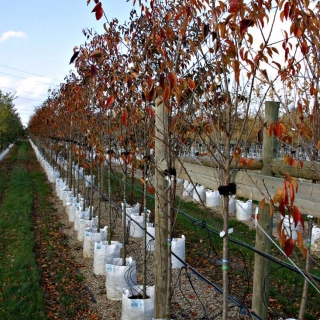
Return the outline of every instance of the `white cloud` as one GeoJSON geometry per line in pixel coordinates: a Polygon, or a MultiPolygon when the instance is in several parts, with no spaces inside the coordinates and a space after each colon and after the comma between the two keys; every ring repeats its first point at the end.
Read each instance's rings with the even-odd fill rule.
{"type": "Polygon", "coordinates": [[[12,83],[12,81],[9,77],[3,76],[1,76],[0,79],[0,89],[1,91],[2,87],[10,87],[12,83]]]}
{"type": "Polygon", "coordinates": [[[0,43],[5,41],[9,39],[10,38],[18,38],[27,39],[27,34],[23,32],[19,31],[7,31],[2,34],[0,38],[0,43]]]}

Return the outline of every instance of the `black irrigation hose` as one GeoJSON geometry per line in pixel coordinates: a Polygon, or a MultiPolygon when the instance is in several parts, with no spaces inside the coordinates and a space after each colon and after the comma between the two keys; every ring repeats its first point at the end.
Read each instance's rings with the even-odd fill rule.
{"type": "MultiPolygon", "coordinates": [[[[235,251],[239,252],[241,256],[245,267],[245,271],[247,280],[247,287],[246,291],[243,295],[241,300],[243,301],[245,297],[246,297],[250,290],[250,285],[249,274],[246,262],[246,260],[243,254],[240,249],[234,248],[236,249],[233,249],[229,250],[229,254],[230,254],[231,251],[235,251]]],[[[230,286],[231,285],[231,281],[229,281],[230,286]]],[[[231,292],[231,290],[228,291],[231,292]]],[[[231,255],[227,255],[229,256],[231,255]]]]}
{"type": "MultiPolygon", "coordinates": [[[[181,259],[173,252],[172,251],[172,255],[174,255],[180,262],[184,264],[185,267],[181,267],[184,268],[188,267],[189,271],[190,270],[201,280],[213,287],[218,293],[223,294],[223,290],[220,287],[213,283],[202,275],[195,269],[187,263],[181,259]]],[[[248,307],[247,307],[244,305],[239,301],[233,297],[229,295],[228,294],[228,299],[241,309],[246,310],[247,314],[248,315],[252,315],[255,319],[262,320],[255,312],[251,312],[248,307]]]]}
{"type": "MultiPolygon", "coordinates": [[[[246,248],[270,260],[271,261],[299,274],[303,274],[304,276],[309,277],[309,275],[315,280],[320,283],[320,277],[317,276],[312,274],[307,275],[303,270],[300,270],[281,261],[275,258],[270,255],[263,252],[253,247],[234,238],[229,236],[228,239],[229,241],[246,248]]],[[[203,222],[200,220],[196,219],[180,210],[176,209],[177,212],[180,213],[190,220],[191,220],[193,224],[197,224],[202,227],[203,222]]],[[[220,232],[214,230],[209,227],[208,228],[209,232],[216,235],[220,237],[220,232]]]]}

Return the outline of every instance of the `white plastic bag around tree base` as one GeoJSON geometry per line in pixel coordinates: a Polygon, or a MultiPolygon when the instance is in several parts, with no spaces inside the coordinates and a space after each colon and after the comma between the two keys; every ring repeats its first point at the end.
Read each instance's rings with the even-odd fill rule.
{"type": "Polygon", "coordinates": [[[94,250],[93,243],[93,235],[100,234],[98,233],[97,232],[97,228],[93,228],[89,227],[90,228],[85,228],[84,231],[83,250],[83,256],[84,258],[88,258],[93,257],[93,248],[94,250]]]}
{"type": "Polygon", "coordinates": [[[140,211],[140,203],[137,202],[135,205],[131,206],[127,204],[126,205],[126,214],[124,214],[124,203],[121,203],[122,211],[122,218],[123,220],[125,215],[126,222],[126,226],[129,226],[130,218],[131,215],[138,215],[140,211]]]}
{"type": "Polygon", "coordinates": [[[100,231],[99,233],[96,227],[92,227],[86,228],[84,232],[83,249],[83,257],[88,258],[90,258],[94,256],[94,251],[95,243],[98,242],[103,241],[107,236],[107,226],[105,226],[102,230],[100,227],[100,231]]]}
{"type": "Polygon", "coordinates": [[[147,247],[147,251],[149,251],[151,252],[155,250],[155,228],[152,223],[148,223],[147,226],[147,233],[146,237],[147,247]]]}
{"type": "Polygon", "coordinates": [[[194,187],[192,183],[190,183],[186,180],[185,179],[184,184],[182,196],[185,197],[190,196],[192,197],[193,195],[194,187]]]}
{"type": "Polygon", "coordinates": [[[205,188],[204,186],[198,185],[193,191],[193,199],[198,202],[203,201],[205,201],[205,196],[206,196],[205,192],[205,188]]]}
{"type": "Polygon", "coordinates": [[[130,257],[126,259],[126,265],[122,267],[122,258],[118,258],[108,259],[106,262],[106,286],[107,298],[111,300],[122,300],[122,294],[123,288],[133,286],[137,284],[136,267],[136,262],[130,257]]]}
{"type": "Polygon", "coordinates": [[[311,245],[312,245],[311,249],[315,251],[320,251],[320,228],[316,226],[315,225],[312,229],[311,241],[311,245]]]}
{"type": "Polygon", "coordinates": [[[252,200],[249,200],[245,202],[240,200],[236,200],[236,214],[237,220],[242,221],[247,221],[251,219],[252,215],[252,200]]]}
{"type": "Polygon", "coordinates": [[[213,191],[211,190],[207,190],[206,193],[206,206],[209,207],[219,207],[220,205],[220,195],[217,189],[213,191]]]}
{"type": "Polygon", "coordinates": [[[144,215],[138,216],[140,215],[131,214],[130,228],[130,236],[137,238],[141,237],[142,239],[144,232],[144,228],[143,230],[144,222],[144,215]]]}
{"type": "Polygon", "coordinates": [[[142,286],[134,286],[132,287],[123,289],[122,300],[122,313],[121,320],[147,320],[151,319],[154,315],[154,287],[147,287],[146,294],[148,299],[132,298],[139,295],[142,296],[142,286]]]}
{"type": "Polygon", "coordinates": [[[106,261],[115,258],[120,258],[120,251],[122,247],[121,243],[117,241],[111,241],[111,243],[109,246],[107,241],[100,241],[95,243],[94,248],[94,257],[93,262],[94,274],[99,275],[106,275],[106,261]]]}
{"type": "MultiPolygon", "coordinates": [[[[172,252],[176,255],[183,261],[185,261],[185,236],[183,235],[182,234],[181,238],[173,238],[171,244],[171,248],[172,252]]],[[[173,255],[171,255],[172,261],[172,268],[174,269],[178,269],[184,266],[184,264],[173,255]]]]}

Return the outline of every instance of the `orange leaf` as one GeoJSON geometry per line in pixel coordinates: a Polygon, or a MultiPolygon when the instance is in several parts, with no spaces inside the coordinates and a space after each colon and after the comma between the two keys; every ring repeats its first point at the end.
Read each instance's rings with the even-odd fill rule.
{"type": "Polygon", "coordinates": [[[172,89],[176,87],[177,85],[177,78],[175,73],[174,72],[170,72],[168,76],[168,80],[170,84],[170,88],[172,89]]]}
{"type": "Polygon", "coordinates": [[[276,193],[273,198],[273,202],[276,203],[280,202],[283,198],[284,194],[283,190],[277,186],[277,190],[276,193]]]}
{"type": "Polygon", "coordinates": [[[303,245],[303,237],[301,232],[297,230],[296,229],[297,237],[298,237],[297,242],[299,248],[301,248],[303,245]]]}
{"type": "Polygon", "coordinates": [[[274,130],[273,129],[274,125],[272,121],[271,123],[268,131],[268,135],[271,136],[274,134],[274,130]]]}
{"type": "Polygon", "coordinates": [[[247,162],[245,157],[242,157],[240,160],[240,164],[242,167],[246,166],[247,162]]]}
{"type": "Polygon", "coordinates": [[[316,147],[319,151],[320,148],[320,140],[319,140],[316,147]]]}
{"type": "Polygon", "coordinates": [[[164,94],[163,99],[165,104],[166,104],[170,96],[171,90],[169,86],[165,86],[164,94]]]}
{"type": "Polygon", "coordinates": [[[264,210],[265,206],[265,198],[261,200],[259,204],[259,206],[261,210],[264,210]]]}
{"type": "Polygon", "coordinates": [[[250,158],[248,161],[247,165],[250,167],[254,161],[254,159],[250,158]]]}
{"type": "Polygon", "coordinates": [[[195,90],[196,89],[196,85],[194,81],[193,80],[189,78],[187,81],[188,83],[188,85],[191,90],[195,90]]]}
{"type": "Polygon", "coordinates": [[[239,147],[235,147],[233,154],[236,160],[239,158],[241,153],[241,149],[239,147]]]}
{"type": "Polygon", "coordinates": [[[234,72],[236,82],[239,84],[240,70],[240,65],[238,60],[233,60],[232,65],[234,72]]]}
{"type": "Polygon", "coordinates": [[[287,154],[284,156],[284,164],[290,163],[289,162],[290,156],[287,154]]]}
{"type": "Polygon", "coordinates": [[[107,99],[106,104],[106,108],[109,108],[114,101],[115,100],[114,96],[111,96],[107,99]]]}

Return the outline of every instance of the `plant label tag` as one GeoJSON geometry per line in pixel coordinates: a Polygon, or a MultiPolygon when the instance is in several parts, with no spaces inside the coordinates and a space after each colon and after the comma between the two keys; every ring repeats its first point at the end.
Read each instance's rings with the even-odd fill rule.
{"type": "Polygon", "coordinates": [[[131,307],[134,308],[143,308],[143,304],[144,304],[143,300],[142,300],[138,299],[140,300],[132,300],[131,303],[131,307]]]}
{"type": "Polygon", "coordinates": [[[106,264],[106,272],[114,272],[115,268],[115,266],[113,265],[106,264]]]}

